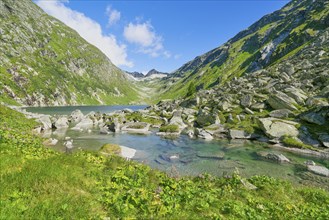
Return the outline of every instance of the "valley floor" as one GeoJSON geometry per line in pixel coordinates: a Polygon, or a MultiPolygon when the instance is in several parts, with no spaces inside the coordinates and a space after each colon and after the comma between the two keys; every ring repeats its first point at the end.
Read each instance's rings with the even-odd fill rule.
{"type": "Polygon", "coordinates": [[[284,181],[264,176],[255,176],[249,179],[242,178],[236,173],[225,178],[219,178],[206,175],[201,175],[197,177],[184,177],[170,176],[143,165],[114,156],[105,157],[95,153],[82,151],[71,154],[62,154],[43,147],[41,138],[32,135],[31,131],[36,124],[32,121],[25,119],[23,115],[0,105],[0,144],[1,178],[0,183],[1,195],[0,204],[1,208],[0,219],[88,219],[121,218],[207,219],[211,218],[250,219],[329,219],[329,193],[325,190],[307,187],[296,186],[284,181]]]}

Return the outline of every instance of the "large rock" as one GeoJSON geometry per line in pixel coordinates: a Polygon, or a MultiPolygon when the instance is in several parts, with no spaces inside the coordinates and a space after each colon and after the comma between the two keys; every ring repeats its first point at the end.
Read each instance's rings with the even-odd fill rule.
{"type": "Polygon", "coordinates": [[[63,128],[59,128],[54,131],[53,134],[54,135],[59,139],[63,139],[66,135],[67,129],[69,128],[65,127],[61,127],[63,128]]]}
{"type": "Polygon", "coordinates": [[[84,117],[84,114],[78,109],[76,109],[76,110],[72,112],[69,118],[71,122],[76,123],[80,122],[84,117]]]}
{"type": "Polygon", "coordinates": [[[298,123],[290,121],[274,118],[260,118],[259,121],[260,126],[264,133],[271,138],[279,138],[285,135],[291,136],[294,137],[298,136],[299,132],[297,128],[295,127],[299,124],[298,123]]]}
{"type": "Polygon", "coordinates": [[[71,153],[74,146],[73,145],[73,140],[69,140],[65,142],[64,141],[65,151],[67,153],[71,153]]]}
{"type": "Polygon", "coordinates": [[[302,104],[304,104],[304,101],[308,98],[304,92],[300,89],[298,89],[294,87],[290,87],[286,89],[285,90],[286,94],[290,97],[294,99],[297,103],[302,104]]]}
{"type": "Polygon", "coordinates": [[[195,98],[188,99],[183,101],[180,105],[181,106],[187,108],[192,108],[198,106],[200,103],[200,99],[199,97],[195,97],[195,98]]]}
{"type": "Polygon", "coordinates": [[[248,94],[246,95],[245,95],[241,98],[240,103],[243,107],[249,107],[252,103],[252,99],[253,99],[252,95],[248,94]]]}
{"type": "Polygon", "coordinates": [[[150,133],[149,128],[150,128],[150,124],[149,123],[141,122],[132,122],[124,125],[121,129],[123,131],[125,131],[129,133],[144,134],[148,134],[150,133]]]}
{"type": "Polygon", "coordinates": [[[240,130],[230,129],[229,132],[229,137],[232,139],[250,139],[252,138],[251,134],[248,133],[242,130],[240,130]]]}
{"type": "Polygon", "coordinates": [[[56,120],[54,124],[55,128],[59,129],[61,128],[65,128],[69,127],[69,122],[67,118],[68,117],[63,117],[65,116],[61,117],[57,120],[56,120]]]}
{"type": "Polygon", "coordinates": [[[207,130],[199,129],[197,128],[195,131],[197,137],[203,139],[207,140],[211,140],[213,139],[213,135],[211,133],[206,131],[207,130]]]}
{"type": "Polygon", "coordinates": [[[276,92],[276,93],[270,96],[268,100],[267,100],[270,105],[273,109],[288,109],[293,111],[298,109],[296,107],[297,103],[294,99],[285,94],[281,92],[276,92]]]}
{"type": "Polygon", "coordinates": [[[108,123],[107,122],[107,127],[109,131],[114,132],[119,132],[121,127],[121,126],[117,118],[115,118],[112,122],[108,123]]]}
{"type": "Polygon", "coordinates": [[[185,115],[190,116],[194,116],[197,112],[198,114],[198,111],[190,108],[184,108],[182,114],[185,115]]]}
{"type": "Polygon", "coordinates": [[[232,106],[229,102],[225,101],[224,102],[220,102],[218,105],[218,108],[223,111],[228,111],[232,106]]]}
{"type": "Polygon", "coordinates": [[[76,125],[74,125],[76,126],[71,129],[73,130],[84,130],[89,129],[93,127],[93,121],[89,118],[85,118],[83,119],[76,125]]]}
{"type": "Polygon", "coordinates": [[[246,107],[245,110],[246,113],[250,115],[254,115],[254,112],[250,109],[246,107]]]}
{"type": "Polygon", "coordinates": [[[264,109],[265,108],[265,104],[263,103],[256,103],[252,105],[251,108],[251,109],[256,110],[264,109]]]}
{"type": "Polygon", "coordinates": [[[217,115],[213,113],[210,113],[206,111],[202,110],[203,111],[199,111],[196,121],[200,127],[208,126],[212,124],[219,124],[220,122],[220,121],[217,115]]]}
{"type": "Polygon", "coordinates": [[[329,177],[329,169],[325,167],[316,165],[307,165],[307,169],[312,172],[316,174],[324,176],[329,177]]]}
{"type": "Polygon", "coordinates": [[[301,119],[310,123],[316,124],[319,125],[324,125],[325,123],[325,119],[321,114],[313,112],[309,112],[309,113],[302,115],[301,114],[301,119]]]}
{"type": "Polygon", "coordinates": [[[104,125],[102,126],[100,126],[100,134],[111,134],[109,133],[113,132],[108,129],[108,126],[104,125]]]}
{"type": "Polygon", "coordinates": [[[329,148],[329,135],[327,134],[320,134],[319,137],[319,139],[325,147],[329,148]]]}
{"type": "Polygon", "coordinates": [[[52,127],[52,123],[50,119],[50,116],[48,115],[41,115],[40,117],[36,119],[36,121],[41,123],[42,125],[42,129],[44,130],[51,129],[52,127]]]}
{"type": "Polygon", "coordinates": [[[282,154],[275,153],[271,152],[258,152],[257,154],[261,157],[265,159],[281,163],[288,162],[289,164],[290,160],[282,154]]]}
{"type": "Polygon", "coordinates": [[[177,110],[173,112],[173,116],[172,117],[169,121],[169,124],[172,125],[177,125],[179,127],[180,131],[181,132],[184,128],[188,127],[187,126],[184,122],[182,118],[182,111],[179,111],[177,110]]]}
{"type": "Polygon", "coordinates": [[[277,109],[279,110],[274,110],[269,113],[269,114],[271,117],[280,118],[288,118],[288,117],[293,115],[291,111],[287,109],[277,109]]]}

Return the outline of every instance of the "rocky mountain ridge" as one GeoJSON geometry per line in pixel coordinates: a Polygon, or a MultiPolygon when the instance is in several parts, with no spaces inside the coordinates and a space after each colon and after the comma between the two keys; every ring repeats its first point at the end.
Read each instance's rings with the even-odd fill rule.
{"type": "Polygon", "coordinates": [[[236,77],[239,77],[246,74],[251,74],[255,71],[269,67],[290,57],[295,55],[298,51],[311,44],[329,25],[329,5],[328,1],[322,0],[293,0],[281,9],[265,16],[245,30],[242,31],[221,46],[206,53],[185,64],[177,70],[167,79],[162,80],[161,95],[159,99],[182,97],[188,93],[188,87],[193,83],[197,90],[214,88],[220,86],[236,77]]]}
{"type": "Polygon", "coordinates": [[[138,72],[134,71],[136,72],[127,72],[126,70],[126,73],[134,77],[134,78],[141,79],[146,79],[159,78],[163,78],[168,76],[170,74],[158,71],[156,69],[152,69],[146,74],[145,74],[138,72]]]}
{"type": "MultiPolygon", "coordinates": [[[[149,108],[150,113],[158,116],[167,122],[163,125],[170,130],[163,135],[176,136],[183,132],[193,138],[197,137],[207,139],[220,138],[243,139],[252,139],[315,152],[329,152],[329,82],[329,5],[327,1],[311,1],[302,0],[293,1],[279,11],[265,17],[253,25],[247,30],[240,33],[223,46],[212,51],[185,65],[172,75],[163,81],[169,85],[165,88],[176,100],[164,100],[149,108]],[[282,16],[299,21],[300,13],[305,17],[313,17],[304,23],[287,23],[285,19],[280,25],[285,26],[293,25],[288,29],[294,28],[287,34],[274,35],[274,39],[267,38],[268,44],[256,53],[259,59],[263,59],[262,66],[256,64],[257,68],[252,69],[256,61],[254,56],[246,63],[249,65],[239,65],[228,73],[222,72],[215,74],[210,69],[219,67],[210,67],[210,63],[220,62],[223,68],[228,66],[230,62],[237,58],[223,55],[237,42],[248,44],[252,36],[260,32],[253,29],[267,29],[272,22],[282,21],[282,16]],[[295,40],[288,51],[279,54],[276,50],[281,47],[283,36],[291,41],[295,40]],[[210,86],[206,87],[203,79],[217,79],[210,86]],[[301,30],[298,37],[294,37],[297,29],[301,30]],[[178,99],[178,93],[185,89],[184,93],[179,94],[183,97],[178,99]],[[275,50],[267,46],[275,44],[275,50]],[[240,41],[247,36],[248,40],[240,41]]],[[[269,34],[278,27],[273,27],[265,32],[269,34]]],[[[243,50],[237,56],[243,55],[243,50]]],[[[279,30],[286,31],[286,27],[279,30]]]]}

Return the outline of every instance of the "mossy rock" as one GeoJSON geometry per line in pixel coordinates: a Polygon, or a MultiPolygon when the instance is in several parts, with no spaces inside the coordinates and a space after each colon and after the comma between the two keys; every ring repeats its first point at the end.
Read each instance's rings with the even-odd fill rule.
{"type": "Polygon", "coordinates": [[[100,149],[99,151],[103,154],[112,155],[120,155],[121,153],[121,149],[119,145],[115,144],[104,144],[100,149]]]}
{"type": "Polygon", "coordinates": [[[298,148],[303,149],[308,149],[317,151],[319,150],[310,145],[305,144],[301,141],[295,137],[288,136],[284,136],[282,140],[282,142],[283,142],[285,146],[290,147],[298,148]]]}
{"type": "Polygon", "coordinates": [[[165,125],[160,127],[159,131],[162,132],[174,133],[179,131],[179,126],[175,124],[171,124],[169,125],[165,125]]]}

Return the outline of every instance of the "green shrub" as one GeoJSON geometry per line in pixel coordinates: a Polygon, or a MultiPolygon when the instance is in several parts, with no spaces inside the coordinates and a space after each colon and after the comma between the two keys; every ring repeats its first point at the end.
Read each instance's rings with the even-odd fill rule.
{"type": "Polygon", "coordinates": [[[121,149],[119,145],[115,144],[105,144],[101,147],[100,152],[103,153],[113,155],[119,155],[121,153],[121,149]]]}
{"type": "Polygon", "coordinates": [[[172,133],[180,131],[179,130],[179,129],[178,125],[172,124],[170,125],[165,125],[160,127],[159,131],[162,132],[168,132],[172,133]]]}
{"type": "Polygon", "coordinates": [[[128,126],[128,128],[135,129],[142,129],[146,126],[142,124],[132,124],[128,126]]]}
{"type": "Polygon", "coordinates": [[[294,147],[304,149],[318,150],[310,145],[304,144],[303,142],[299,141],[294,138],[290,136],[284,136],[282,140],[282,141],[286,146],[290,147],[294,147]]]}

